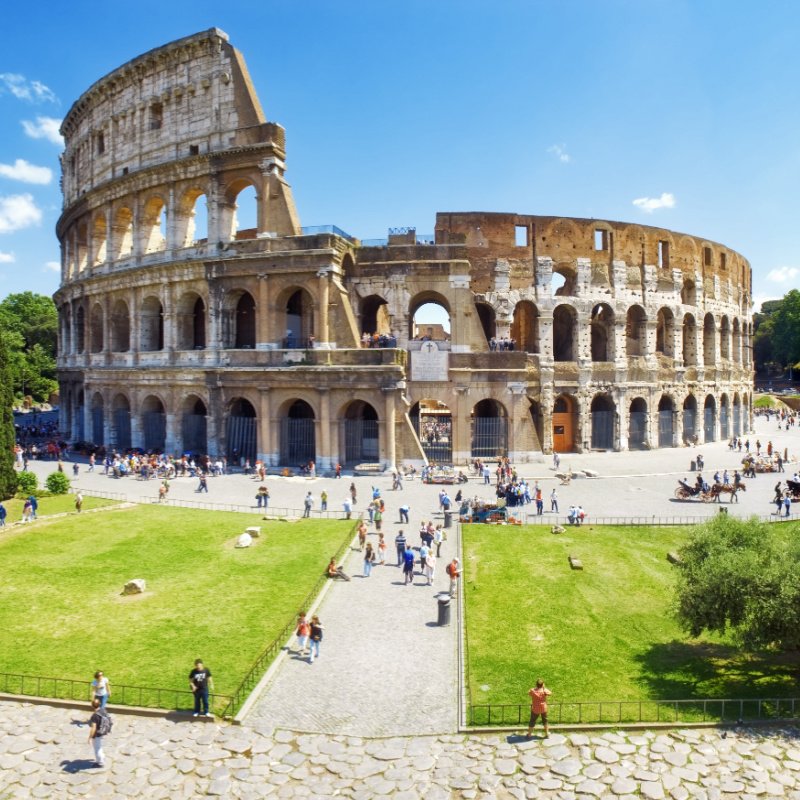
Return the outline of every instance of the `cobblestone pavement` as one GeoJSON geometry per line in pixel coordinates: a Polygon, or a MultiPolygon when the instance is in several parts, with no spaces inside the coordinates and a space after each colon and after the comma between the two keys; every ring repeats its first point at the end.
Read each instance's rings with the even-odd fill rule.
{"type": "MultiPolygon", "coordinates": [[[[520,473],[531,481],[539,479],[549,510],[549,492],[556,487],[562,515],[571,504],[582,504],[592,519],[603,516],[639,516],[700,517],[715,515],[719,506],[695,501],[676,502],[673,496],[678,478],[691,477],[688,467],[698,452],[703,454],[707,466],[703,474],[710,480],[715,470],[734,469],[741,465],[742,454],[730,452],[726,442],[714,442],[694,448],[670,448],[639,452],[565,454],[561,455],[561,468],[579,472],[583,469],[596,470],[600,479],[577,479],[563,488],[554,476],[550,457],[541,462],[519,465],[520,473]]],[[[329,509],[340,512],[351,481],[356,483],[359,497],[356,512],[365,507],[371,485],[380,486],[389,505],[389,519],[396,519],[396,510],[402,500],[410,505],[413,523],[434,510],[437,487],[423,485],[418,481],[406,481],[404,492],[391,492],[391,476],[328,478],[285,478],[272,475],[267,478],[273,506],[301,510],[305,493],[310,490],[316,498],[318,509],[320,492],[324,489],[329,493],[329,509]]],[[[237,474],[209,480],[209,494],[196,494],[196,479],[180,478],[173,480],[169,496],[174,499],[207,503],[238,503],[250,505],[256,513],[254,497],[258,483],[251,478],[237,474]]],[[[101,467],[91,474],[83,464],[78,479],[72,483],[89,492],[94,489],[124,494],[130,501],[155,500],[158,492],[158,481],[141,481],[135,478],[114,479],[103,475],[101,467]]],[[[769,514],[775,510],[771,502],[774,486],[778,479],[785,480],[800,464],[788,464],[784,475],[761,475],[747,482],[747,491],[741,494],[739,504],[724,503],[731,514],[742,516],[769,514]]],[[[753,445],[758,438],[764,447],[770,439],[776,447],[800,458],[800,430],[778,431],[776,422],[757,418],[755,432],[747,435],[753,445]]],[[[472,478],[467,486],[451,488],[451,495],[460,488],[468,496],[493,497],[493,487],[472,478]]],[[[53,462],[31,462],[31,468],[42,478],[54,469],[53,462]]]]}
{"type": "MultiPolygon", "coordinates": [[[[597,798],[703,799],[800,798],[800,742],[798,730],[746,731],[726,734],[715,730],[687,730],[658,733],[553,734],[546,740],[490,735],[453,735],[376,739],[263,731],[261,724],[253,728],[118,715],[106,747],[106,768],[94,769],[85,723],[89,713],[24,704],[0,703],[0,797],[7,798],[175,798],[216,797],[229,798],[292,797],[416,800],[491,798],[586,800],[597,798]]],[[[392,697],[392,687],[386,687],[385,698],[392,697]]]]}
{"type": "MultiPolygon", "coordinates": [[[[451,528],[449,540],[443,543],[433,586],[427,586],[421,574],[416,574],[412,585],[404,585],[401,569],[396,566],[395,532],[387,533],[387,565],[373,567],[370,577],[362,578],[363,558],[358,548],[350,553],[344,568],[353,579],[349,582],[338,581],[331,587],[318,613],[325,628],[320,657],[313,665],[293,652],[282,662],[273,681],[246,719],[246,725],[285,727],[297,731],[335,733],[376,737],[394,735],[448,733],[457,729],[458,692],[456,642],[458,626],[455,606],[450,626],[437,626],[438,593],[450,589],[444,567],[456,552],[456,534],[451,528]]],[[[416,528],[403,526],[411,544],[420,545],[416,528]]],[[[367,538],[376,547],[378,536],[373,530],[367,538]]]]}

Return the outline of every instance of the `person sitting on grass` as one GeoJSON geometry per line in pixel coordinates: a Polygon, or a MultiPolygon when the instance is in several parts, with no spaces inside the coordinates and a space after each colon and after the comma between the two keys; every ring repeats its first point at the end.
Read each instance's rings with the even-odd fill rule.
{"type": "Polygon", "coordinates": [[[335,559],[332,557],[327,568],[327,574],[329,578],[336,579],[341,579],[346,581],[350,581],[350,577],[343,571],[341,567],[336,565],[335,559]]]}

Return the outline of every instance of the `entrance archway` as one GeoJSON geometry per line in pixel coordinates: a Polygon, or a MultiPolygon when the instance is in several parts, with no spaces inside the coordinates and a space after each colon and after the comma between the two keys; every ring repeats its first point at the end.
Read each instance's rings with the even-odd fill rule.
{"type": "Polygon", "coordinates": [[[628,439],[629,449],[645,449],[647,441],[647,428],[648,418],[647,404],[644,398],[636,398],[630,403],[629,414],[628,439]]]}
{"type": "Polygon", "coordinates": [[[310,294],[305,289],[297,289],[288,298],[285,308],[285,333],[284,348],[289,349],[303,349],[308,347],[310,338],[313,333],[313,302],[310,294]]]}
{"type": "Polygon", "coordinates": [[[230,460],[235,464],[243,463],[247,459],[254,463],[257,452],[257,422],[255,409],[249,401],[243,398],[237,398],[231,401],[226,430],[226,451],[230,460]]]}
{"type": "Polygon", "coordinates": [[[508,422],[506,410],[502,404],[492,399],[485,399],[478,402],[473,408],[471,418],[471,457],[484,459],[505,457],[508,453],[508,422]]]}
{"type": "Polygon", "coordinates": [[[674,444],[674,428],[675,408],[673,399],[667,395],[662,395],[658,405],[659,417],[659,447],[672,447],[674,444]]]}
{"type": "Polygon", "coordinates": [[[450,341],[451,336],[451,328],[450,309],[446,298],[435,292],[424,292],[415,297],[410,304],[409,309],[410,338],[417,340],[450,341]]]}
{"type": "Polygon", "coordinates": [[[553,432],[553,450],[560,453],[567,452],[573,452],[575,448],[575,438],[577,434],[577,401],[572,395],[560,395],[554,402],[552,418],[553,432]]]}
{"type": "Polygon", "coordinates": [[[114,443],[119,450],[123,452],[130,449],[132,445],[131,436],[131,410],[130,403],[127,397],[120,394],[115,397],[112,403],[113,437],[114,443]]]}
{"type": "Polygon", "coordinates": [[[593,399],[591,405],[591,448],[598,450],[613,450],[614,436],[615,404],[610,396],[605,394],[598,394],[593,399]]]}
{"type": "Polygon", "coordinates": [[[350,464],[357,464],[363,462],[376,462],[379,458],[379,424],[377,412],[372,405],[364,401],[358,400],[350,402],[345,411],[342,424],[343,428],[345,463],[350,464]]]}
{"type": "Polygon", "coordinates": [[[102,396],[99,392],[94,394],[92,401],[91,411],[92,421],[92,443],[96,445],[104,445],[104,401],[102,396]]]}
{"type": "Polygon", "coordinates": [[[452,463],[452,439],[453,435],[452,416],[450,409],[445,404],[433,399],[422,399],[411,408],[409,415],[428,461],[444,464],[452,463]]]}
{"type": "Polygon", "coordinates": [[[685,443],[689,443],[693,441],[697,434],[697,402],[695,396],[690,394],[685,399],[683,405],[683,438],[685,443]]]}
{"type": "Polygon", "coordinates": [[[281,418],[280,449],[281,463],[288,466],[296,467],[307,464],[311,461],[316,461],[315,416],[313,408],[306,401],[298,399],[288,403],[285,407],[285,411],[281,418]]]}
{"type": "Polygon", "coordinates": [[[716,402],[713,395],[708,395],[705,400],[704,407],[704,438],[706,442],[716,441],[715,431],[716,425],[716,402]]]}
{"type": "Polygon", "coordinates": [[[158,396],[149,395],[142,404],[142,428],[144,440],[144,449],[149,452],[164,452],[166,437],[166,417],[164,405],[158,396]]]}
{"type": "Polygon", "coordinates": [[[193,455],[204,455],[208,452],[207,439],[207,409],[203,400],[195,396],[188,396],[184,402],[181,422],[182,430],[182,444],[184,453],[189,453],[193,455]]]}

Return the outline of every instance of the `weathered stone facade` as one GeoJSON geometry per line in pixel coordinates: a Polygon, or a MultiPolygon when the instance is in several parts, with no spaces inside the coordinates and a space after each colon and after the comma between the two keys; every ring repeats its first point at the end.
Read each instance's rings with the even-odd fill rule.
{"type": "Polygon", "coordinates": [[[751,267],[740,255],[716,243],[653,227],[589,220],[482,213],[437,214],[434,242],[420,242],[413,231],[395,233],[378,245],[362,242],[333,227],[302,229],[285,176],[284,128],[265,119],[241,56],[216,28],[163,46],[133,60],[101,79],[78,99],[64,119],[63,189],[65,205],[57,229],[62,251],[62,285],[55,297],[61,320],[59,367],[62,427],[72,437],[109,445],[263,458],[270,466],[375,462],[387,467],[425,457],[456,461],[507,453],[516,461],[530,461],[549,451],[663,446],[728,437],[750,429],[752,384],[751,267]],[[432,342],[421,340],[414,312],[431,302],[448,314],[451,327],[429,326],[432,342]],[[249,186],[256,190],[256,229],[237,229],[237,196],[249,186]],[[388,334],[381,348],[361,347],[363,331],[388,334]],[[428,441],[424,420],[440,420],[439,442],[428,441]],[[514,350],[490,350],[491,339],[514,339],[514,350]],[[206,210],[208,234],[198,239],[197,222],[206,210]]]}

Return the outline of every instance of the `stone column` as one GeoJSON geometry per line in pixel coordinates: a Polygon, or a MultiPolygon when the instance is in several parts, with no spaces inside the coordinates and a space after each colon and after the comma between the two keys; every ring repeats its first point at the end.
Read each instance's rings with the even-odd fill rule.
{"type": "Polygon", "coordinates": [[[320,471],[330,470],[333,466],[334,457],[332,444],[333,440],[331,426],[337,423],[331,420],[330,409],[330,393],[327,387],[319,387],[318,392],[320,404],[320,422],[319,420],[320,446],[317,452],[317,469],[320,471]]]}
{"type": "Polygon", "coordinates": [[[552,311],[548,312],[542,312],[537,319],[540,362],[545,362],[552,363],[553,359],[553,320],[552,311]]]}
{"type": "Polygon", "coordinates": [[[385,452],[386,460],[383,468],[388,471],[396,470],[397,466],[396,449],[396,411],[397,387],[395,383],[390,386],[383,388],[385,403],[385,417],[383,426],[385,439],[383,451],[385,452]]]}
{"type": "Polygon", "coordinates": [[[165,452],[176,454],[183,449],[183,445],[180,426],[181,426],[181,415],[173,412],[165,414],[166,421],[165,444],[165,452]]]}
{"type": "Polygon", "coordinates": [[[259,281],[258,286],[258,294],[256,312],[256,350],[268,350],[273,348],[273,344],[270,340],[269,324],[271,316],[270,309],[270,284],[268,276],[264,273],[260,273],[258,276],[259,281]]]}
{"type": "Polygon", "coordinates": [[[627,320],[625,316],[616,316],[613,331],[614,340],[613,343],[613,349],[615,365],[616,369],[627,369],[627,337],[626,333],[627,325],[627,320]]]}
{"type": "Polygon", "coordinates": [[[455,410],[452,414],[452,457],[454,463],[468,463],[471,457],[471,409],[469,405],[469,385],[456,385],[453,389],[456,396],[455,410]]]}
{"type": "Polygon", "coordinates": [[[170,185],[167,202],[167,210],[166,208],[167,220],[165,242],[165,247],[168,253],[180,246],[177,241],[177,233],[178,227],[176,194],[174,185],[170,185]]]}
{"type": "Polygon", "coordinates": [[[317,316],[317,329],[315,333],[316,341],[315,346],[324,349],[329,349],[333,346],[329,340],[330,336],[329,327],[329,301],[330,283],[329,279],[330,271],[330,267],[326,267],[316,272],[319,284],[319,313],[317,316]]]}
{"type": "Polygon", "coordinates": [[[129,314],[129,350],[132,356],[131,365],[137,365],[139,358],[141,330],[140,332],[141,320],[139,309],[139,290],[133,290],[130,295],[129,314]]]}
{"type": "Polygon", "coordinates": [[[113,261],[113,215],[110,205],[105,208],[106,236],[106,240],[105,259],[103,263],[103,272],[109,272],[113,261]]]}
{"type": "Polygon", "coordinates": [[[629,402],[623,393],[619,398],[615,398],[618,433],[618,450],[629,450],[629,402]]]}
{"type": "Polygon", "coordinates": [[[139,408],[138,397],[135,396],[131,398],[130,426],[131,432],[131,447],[144,447],[144,436],[141,417],[137,410],[139,408]]]}
{"type": "MultiPolygon", "coordinates": [[[[223,408],[222,388],[216,386],[209,389],[206,421],[207,425],[207,440],[209,455],[215,456],[226,455],[226,443],[224,439],[223,408]]],[[[230,462],[228,466],[238,466],[230,462]]]]}
{"type": "Polygon", "coordinates": [[[259,392],[258,435],[258,448],[257,457],[266,465],[271,465],[277,462],[277,456],[273,462],[273,444],[271,434],[271,418],[270,387],[262,387],[259,392]]]}
{"type": "Polygon", "coordinates": [[[548,370],[542,372],[541,381],[542,389],[540,397],[540,411],[542,419],[542,438],[541,445],[543,453],[550,454],[553,450],[553,422],[552,417],[554,402],[554,397],[552,375],[552,371],[548,370]]]}
{"type": "Polygon", "coordinates": [[[208,324],[206,349],[212,349],[216,351],[222,348],[221,334],[222,310],[222,303],[223,301],[221,288],[217,281],[208,281],[208,306],[207,310],[208,318],[208,324]]]}
{"type": "Polygon", "coordinates": [[[511,394],[510,411],[508,422],[508,455],[513,463],[531,461],[531,453],[523,449],[517,449],[524,441],[523,427],[525,422],[521,407],[526,396],[526,382],[509,382],[507,388],[511,394]]]}

